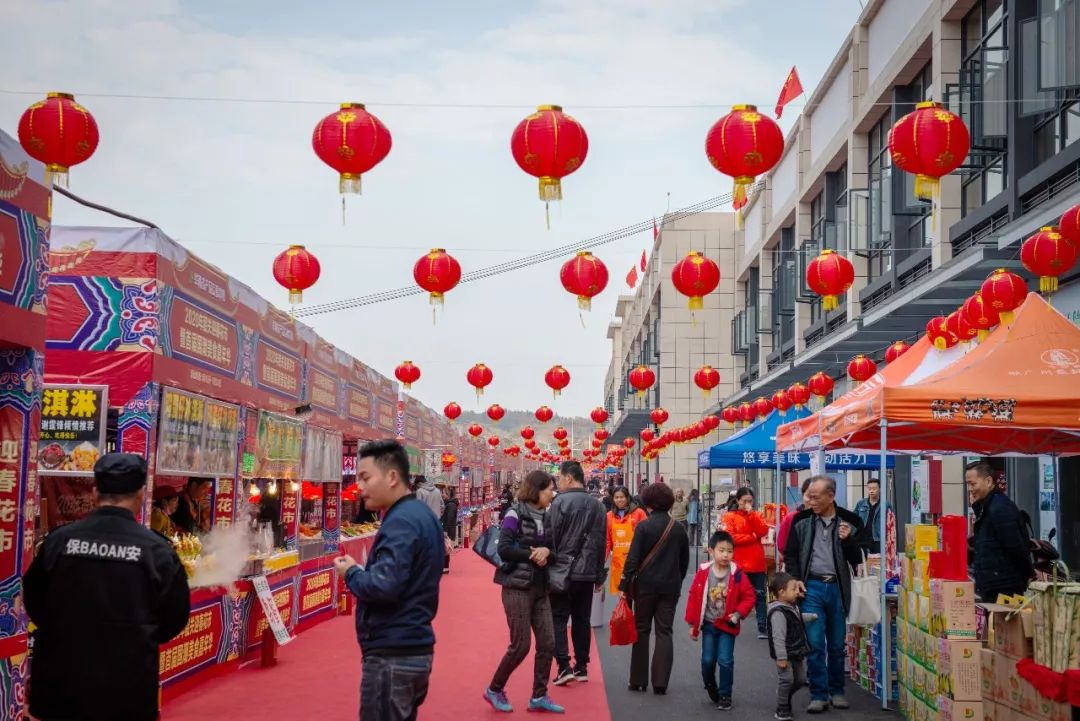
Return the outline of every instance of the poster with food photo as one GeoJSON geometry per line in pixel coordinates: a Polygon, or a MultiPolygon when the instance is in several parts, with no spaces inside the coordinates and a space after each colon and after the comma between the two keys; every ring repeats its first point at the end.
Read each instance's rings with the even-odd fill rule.
{"type": "Polygon", "coordinates": [[[40,439],[38,446],[38,470],[43,474],[79,476],[92,476],[95,463],[104,454],[108,405],[108,387],[99,385],[68,385],[46,384],[43,390],[40,439]]]}

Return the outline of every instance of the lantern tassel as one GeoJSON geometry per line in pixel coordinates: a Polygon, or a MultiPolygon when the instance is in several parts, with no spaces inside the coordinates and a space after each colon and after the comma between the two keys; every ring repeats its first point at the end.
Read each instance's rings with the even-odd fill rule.
{"type": "Polygon", "coordinates": [[[836,310],[839,306],[839,297],[835,295],[824,295],[822,301],[823,310],[827,312],[836,310]]]}
{"type": "Polygon", "coordinates": [[[302,303],[302,290],[292,289],[289,292],[289,304],[297,304],[302,303]]]}
{"type": "Polygon", "coordinates": [[[938,337],[933,340],[933,344],[936,349],[940,351],[946,350],[948,346],[945,338],[941,337],[938,337]]]}
{"type": "Polygon", "coordinates": [[[345,226],[346,224],[346,200],[344,194],[341,199],[342,209],[342,225],[345,226]]]}
{"type": "Polygon", "coordinates": [[[1011,311],[1002,311],[999,316],[1001,325],[1011,325],[1015,318],[1015,314],[1011,311]]]}
{"type": "Polygon", "coordinates": [[[1040,291],[1047,294],[1055,292],[1058,290],[1058,278],[1055,276],[1042,276],[1040,279],[1040,291]]]}
{"type": "Polygon", "coordinates": [[[587,327],[586,326],[584,319],[583,313],[579,310],[579,320],[583,329],[587,327]]]}
{"type": "Polygon", "coordinates": [[[989,331],[985,329],[979,329],[977,332],[977,338],[980,343],[984,341],[989,335],[989,331]]]}
{"type": "Polygon", "coordinates": [[[341,173],[339,179],[339,192],[342,194],[361,194],[361,174],[341,173]]]}

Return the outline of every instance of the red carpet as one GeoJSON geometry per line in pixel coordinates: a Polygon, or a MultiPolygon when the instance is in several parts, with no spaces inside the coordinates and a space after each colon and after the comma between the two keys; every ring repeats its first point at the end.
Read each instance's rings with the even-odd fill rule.
{"type": "MultiPolygon", "coordinates": [[[[162,721],[208,721],[220,719],[258,719],[262,721],[355,721],[359,703],[360,656],[351,616],[333,619],[305,632],[279,651],[279,664],[271,669],[259,669],[256,664],[197,686],[163,707],[162,721]]],[[[492,583],[492,569],[468,549],[454,554],[451,574],[443,577],[439,613],[435,621],[437,641],[431,690],[418,718],[433,721],[501,717],[480,698],[509,640],[497,585],[492,583]]],[[[610,721],[598,652],[594,650],[590,667],[590,682],[562,688],[551,687],[551,696],[568,709],[564,718],[610,721]]],[[[517,714],[524,714],[531,688],[532,662],[531,655],[513,675],[507,690],[517,714]]]]}

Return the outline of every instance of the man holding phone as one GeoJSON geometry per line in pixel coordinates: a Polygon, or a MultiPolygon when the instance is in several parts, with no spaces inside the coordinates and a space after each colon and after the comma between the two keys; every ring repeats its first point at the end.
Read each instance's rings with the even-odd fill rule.
{"type": "Polygon", "coordinates": [[[427,695],[435,640],[432,623],[436,613],[445,552],[443,529],[435,515],[409,488],[409,462],[404,448],[393,440],[369,442],[358,451],[357,483],[369,509],[385,511],[365,569],[348,555],[337,558],[334,565],[357,600],[356,629],[362,657],[360,721],[413,721],[427,695]]]}

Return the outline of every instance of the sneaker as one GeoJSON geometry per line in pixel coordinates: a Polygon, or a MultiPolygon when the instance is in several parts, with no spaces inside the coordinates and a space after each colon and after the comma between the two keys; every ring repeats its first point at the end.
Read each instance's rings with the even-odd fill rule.
{"type": "Polygon", "coordinates": [[[767,640],[769,637],[766,631],[759,631],[756,637],[760,640],[767,640]]]}
{"type": "Polygon", "coordinates": [[[847,699],[842,695],[835,695],[831,697],[830,703],[833,708],[842,710],[851,708],[847,699]]]}
{"type": "Polygon", "coordinates": [[[579,682],[587,682],[588,680],[587,668],[583,666],[578,666],[573,669],[572,674],[573,672],[574,681],[579,682]]]}
{"type": "Polygon", "coordinates": [[[555,703],[548,695],[542,697],[530,699],[528,706],[528,712],[542,712],[562,714],[565,713],[565,708],[555,703]]]}
{"type": "Polygon", "coordinates": [[[717,705],[717,710],[732,710],[732,701],[731,697],[727,696],[721,696],[717,705]]]}
{"type": "Polygon", "coordinates": [[[711,701],[715,704],[719,702],[720,698],[718,688],[713,684],[709,684],[711,685],[706,685],[705,689],[711,701]]]}
{"type": "Polygon", "coordinates": [[[777,721],[793,721],[793,716],[791,706],[778,706],[774,716],[777,721]]]}
{"type": "Polygon", "coordinates": [[[574,672],[571,668],[568,667],[560,670],[557,674],[553,682],[557,686],[563,686],[576,680],[574,672]]]}
{"type": "Polygon", "coordinates": [[[811,714],[820,714],[827,710],[828,706],[828,702],[820,699],[812,699],[808,705],[807,712],[811,714]]]}
{"type": "Polygon", "coordinates": [[[509,713],[513,711],[513,706],[509,703],[508,698],[504,691],[494,692],[489,688],[484,691],[484,698],[495,710],[500,712],[509,713]]]}

